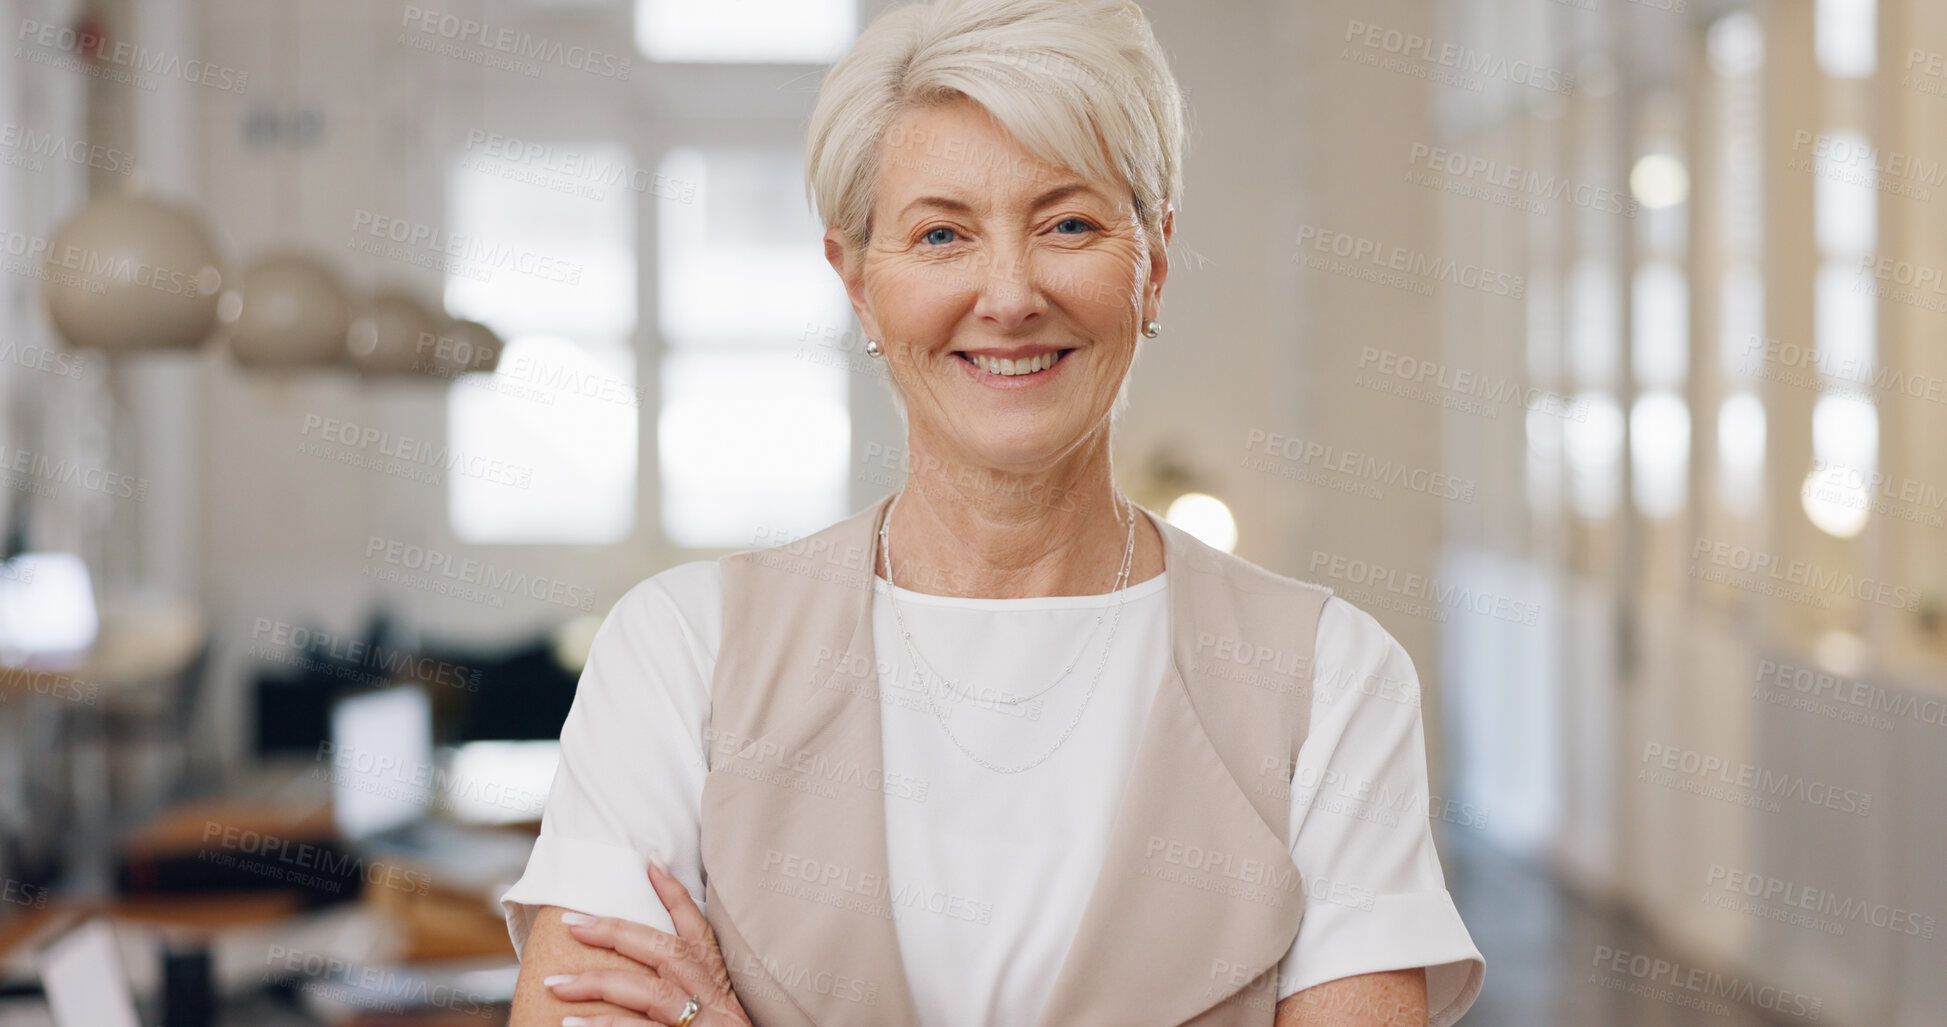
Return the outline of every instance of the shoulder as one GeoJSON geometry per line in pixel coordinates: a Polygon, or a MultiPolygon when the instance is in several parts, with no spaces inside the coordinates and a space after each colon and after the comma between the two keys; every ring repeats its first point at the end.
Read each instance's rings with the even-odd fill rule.
{"type": "Polygon", "coordinates": [[[718,560],[701,560],[678,564],[640,581],[619,598],[604,619],[601,633],[636,636],[674,628],[697,638],[715,634],[714,627],[721,617],[722,573],[718,560]]]}
{"type": "Polygon", "coordinates": [[[1332,589],[1327,586],[1279,573],[1231,553],[1211,546],[1183,529],[1170,524],[1165,518],[1151,513],[1162,536],[1167,558],[1174,557],[1180,563],[1179,569],[1213,576],[1231,591],[1252,595],[1289,594],[1320,598],[1332,596],[1332,589]]]}
{"type": "Polygon", "coordinates": [[[1322,655],[1328,650],[1342,663],[1372,666],[1408,657],[1402,645],[1369,613],[1341,597],[1333,596],[1326,601],[1320,614],[1316,644],[1322,655]]]}
{"type": "Polygon", "coordinates": [[[1313,677],[1315,714],[1333,706],[1346,716],[1368,716],[1383,712],[1387,719],[1402,717],[1417,722],[1420,710],[1421,689],[1413,660],[1399,641],[1368,612],[1335,595],[1326,602],[1320,614],[1314,649],[1313,677]]]}

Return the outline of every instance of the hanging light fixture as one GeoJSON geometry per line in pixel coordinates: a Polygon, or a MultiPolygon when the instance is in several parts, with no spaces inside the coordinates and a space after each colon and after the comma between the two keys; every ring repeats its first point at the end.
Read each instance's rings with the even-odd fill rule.
{"type": "Polygon", "coordinates": [[[353,365],[366,375],[409,374],[424,372],[423,362],[416,365],[422,338],[434,338],[441,321],[416,299],[402,292],[387,291],[376,294],[366,301],[353,317],[344,340],[347,354],[353,365]]]}
{"type": "Polygon", "coordinates": [[[483,372],[490,373],[497,368],[504,343],[492,329],[478,321],[462,319],[448,319],[434,340],[421,340],[417,355],[417,369],[441,378],[450,379],[465,373],[483,372]]]}
{"type": "Polygon", "coordinates": [[[185,208],[145,196],[111,195],[92,200],[55,233],[46,256],[42,291],[52,325],[71,346],[100,349],[112,354],[144,349],[181,349],[201,344],[216,322],[222,276],[214,243],[200,217],[185,208]]]}
{"type": "Polygon", "coordinates": [[[243,272],[240,287],[224,295],[223,316],[230,324],[227,344],[239,363],[256,367],[317,365],[341,362],[347,355],[347,338],[352,318],[351,301],[338,275],[328,265],[304,253],[284,252],[263,257],[243,272]]]}

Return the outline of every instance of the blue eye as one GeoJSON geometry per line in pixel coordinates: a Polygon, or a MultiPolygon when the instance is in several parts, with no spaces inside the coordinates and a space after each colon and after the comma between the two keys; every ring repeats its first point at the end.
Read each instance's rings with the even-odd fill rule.
{"type": "Polygon", "coordinates": [[[945,227],[935,227],[927,232],[922,238],[926,242],[937,245],[943,245],[951,241],[955,230],[945,227]],[[946,238],[939,237],[945,232],[946,238]]]}
{"type": "MultiPolygon", "coordinates": [[[[1085,231],[1093,231],[1095,227],[1084,219],[1071,217],[1063,220],[1056,226],[1058,230],[1064,226],[1079,226],[1080,230],[1085,231]]],[[[1075,234],[1071,232],[1065,232],[1062,234],[1075,234]]]]}

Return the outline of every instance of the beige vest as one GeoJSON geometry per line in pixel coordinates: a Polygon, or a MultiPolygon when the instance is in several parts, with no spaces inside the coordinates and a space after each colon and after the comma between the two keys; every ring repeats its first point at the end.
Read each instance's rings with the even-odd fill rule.
{"type": "MultiPolygon", "coordinates": [[[[1289,780],[1309,723],[1311,662],[1317,619],[1330,590],[1277,575],[1217,550],[1148,512],[1164,542],[1171,662],[1154,702],[1085,912],[1039,1021],[1045,1027],[1272,1024],[1278,963],[1296,937],[1306,897],[1288,849],[1289,780]]],[[[888,794],[911,785],[883,774],[880,705],[871,615],[876,538],[886,500],[787,546],[725,557],[723,634],[714,674],[701,831],[707,910],[742,1004],[758,1027],[917,1023],[895,930],[893,908],[914,898],[889,880],[884,810],[888,794]]],[[[930,912],[974,918],[975,911],[947,904],[930,912]]]]}

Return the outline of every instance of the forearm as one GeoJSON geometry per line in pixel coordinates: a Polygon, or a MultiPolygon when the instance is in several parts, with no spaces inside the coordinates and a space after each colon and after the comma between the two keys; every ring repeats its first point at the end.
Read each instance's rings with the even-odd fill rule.
{"type": "Polygon", "coordinates": [[[509,1027],[557,1027],[566,1015],[592,1017],[607,1013],[639,1018],[643,1014],[603,1001],[566,1002],[558,998],[542,983],[548,977],[560,974],[576,974],[600,969],[641,970],[642,966],[613,950],[593,947],[578,942],[561,922],[562,908],[548,905],[537,912],[523,951],[509,1027]]]}
{"type": "Polygon", "coordinates": [[[1323,983],[1288,996],[1278,1004],[1275,1027],[1310,1027],[1315,1024],[1336,1027],[1427,1027],[1429,1014],[1424,968],[1410,969],[1357,975],[1323,983]]]}

